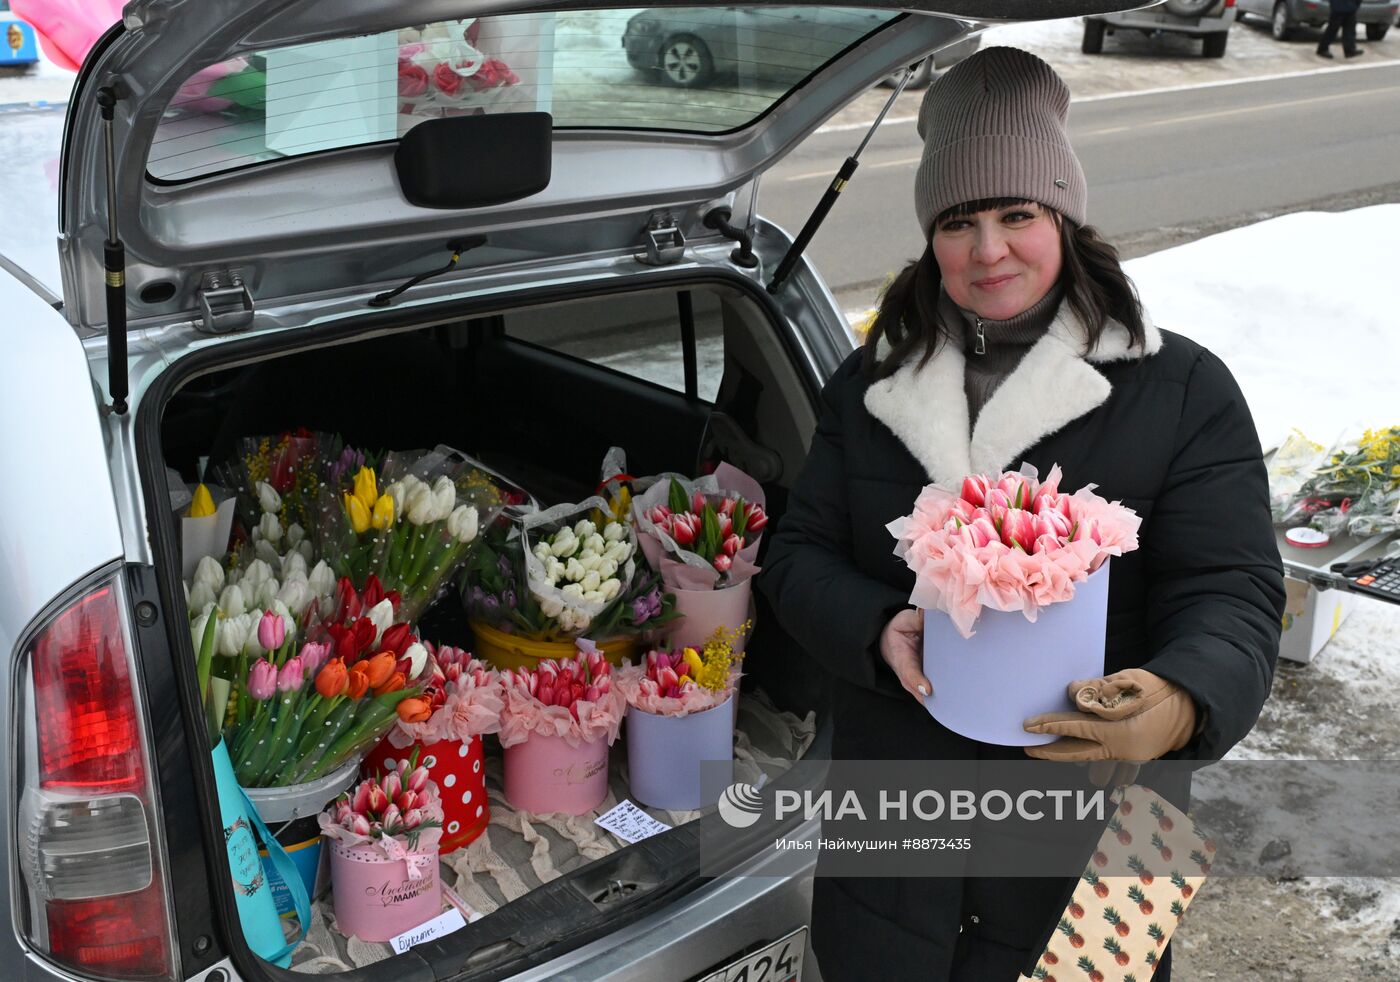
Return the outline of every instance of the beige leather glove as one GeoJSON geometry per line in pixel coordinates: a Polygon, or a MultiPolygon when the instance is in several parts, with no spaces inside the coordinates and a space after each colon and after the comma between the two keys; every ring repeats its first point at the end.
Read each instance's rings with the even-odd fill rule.
{"type": "Polygon", "coordinates": [[[1061,736],[1055,743],[1025,748],[1028,756],[1055,761],[1148,761],[1185,746],[1196,732],[1197,716],[1193,700],[1181,687],[1143,669],[1127,669],[1102,678],[1072,682],[1068,688],[1069,698],[1081,711],[1042,714],[1023,721],[1026,732],[1061,736]]]}

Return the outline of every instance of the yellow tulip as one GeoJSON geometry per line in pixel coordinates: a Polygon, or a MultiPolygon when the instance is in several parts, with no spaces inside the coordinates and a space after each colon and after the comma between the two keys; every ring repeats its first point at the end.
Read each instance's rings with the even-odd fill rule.
{"type": "Polygon", "coordinates": [[[216,511],[210,492],[204,484],[200,483],[195,492],[188,513],[189,518],[202,518],[214,515],[216,511]]]}
{"type": "Polygon", "coordinates": [[[347,492],[344,497],[346,512],[355,533],[360,534],[366,531],[370,526],[371,519],[370,512],[359,498],[347,492]]]}
{"type": "Polygon", "coordinates": [[[362,467],[355,476],[354,483],[354,496],[363,506],[367,514],[375,508],[379,495],[377,488],[376,475],[372,468],[362,467]]]}
{"type": "Polygon", "coordinates": [[[386,530],[392,527],[395,519],[394,508],[394,499],[388,493],[380,496],[374,505],[370,522],[375,529],[386,530]]]}
{"type": "Polygon", "coordinates": [[[686,664],[690,666],[692,678],[697,678],[705,665],[699,653],[695,648],[688,647],[683,650],[683,659],[686,664]]]}

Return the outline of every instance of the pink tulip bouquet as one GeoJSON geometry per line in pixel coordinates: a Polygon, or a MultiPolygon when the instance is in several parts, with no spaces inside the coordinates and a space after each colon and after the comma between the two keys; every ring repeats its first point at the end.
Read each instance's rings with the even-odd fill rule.
{"type": "Polygon", "coordinates": [[[1056,464],[1042,483],[1033,467],[1025,464],[1019,473],[1007,472],[998,476],[975,475],[965,478],[959,492],[931,484],[918,497],[913,512],[887,526],[897,540],[896,551],[918,578],[909,602],[922,609],[946,611],[962,637],[969,638],[983,609],[1020,612],[1033,623],[1042,608],[1073,598],[1076,588],[1107,559],[1136,549],[1141,520],[1132,510],[1098,496],[1090,484],[1069,495],[1058,490],[1062,472],[1056,464]]]}
{"type": "Polygon", "coordinates": [[[425,641],[429,654],[429,664],[423,696],[425,703],[422,713],[406,719],[401,715],[398,725],[388,734],[387,742],[393,747],[403,749],[417,744],[428,745],[445,739],[468,743],[475,737],[498,732],[504,707],[504,690],[500,676],[493,668],[462,649],[449,646],[435,647],[425,641]]]}
{"type": "Polygon", "coordinates": [[[501,717],[500,742],[504,749],[525,742],[533,732],[561,738],[572,746],[604,740],[610,745],[617,737],[626,703],[612,676],[612,668],[598,648],[581,640],[578,654],[574,658],[542,661],[535,669],[508,669],[500,672],[506,700],[501,717]]]}
{"type": "Polygon", "coordinates": [[[759,571],[755,563],[760,539],[768,521],[761,487],[744,473],[728,465],[721,465],[712,476],[688,482],[672,477],[658,482],[634,500],[632,512],[641,547],[650,565],[660,573],[665,587],[672,590],[719,590],[745,582],[759,571]]]}
{"type": "Polygon", "coordinates": [[[442,824],[442,805],[437,785],[429,779],[428,770],[413,760],[405,759],[394,769],[377,779],[365,779],[352,790],[343,793],[318,817],[322,834],[349,844],[369,842],[387,846],[392,839],[401,850],[422,850],[436,843],[442,824]]]}

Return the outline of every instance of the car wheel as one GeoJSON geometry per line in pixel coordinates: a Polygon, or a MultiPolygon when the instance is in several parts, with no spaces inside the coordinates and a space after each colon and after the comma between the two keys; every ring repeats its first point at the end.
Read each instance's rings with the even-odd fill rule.
{"type": "Polygon", "coordinates": [[[1235,14],[1235,22],[1241,22],[1245,19],[1246,13],[1243,9],[1236,7],[1235,14]]]}
{"type": "Polygon", "coordinates": [[[1292,38],[1295,25],[1290,21],[1286,4],[1280,0],[1273,8],[1271,23],[1271,32],[1274,39],[1281,41],[1286,41],[1292,38]]]}
{"type": "Polygon", "coordinates": [[[1229,35],[1226,31],[1207,35],[1203,38],[1203,53],[1205,58],[1220,58],[1225,54],[1229,35]]]}
{"type": "Polygon", "coordinates": [[[659,64],[662,80],[671,85],[685,88],[701,86],[709,82],[714,73],[713,59],[706,45],[699,39],[691,35],[678,35],[666,40],[660,48],[659,64]]]}
{"type": "Polygon", "coordinates": [[[1084,54],[1097,54],[1102,52],[1105,31],[1104,22],[1092,20],[1086,20],[1084,26],[1084,32],[1081,49],[1084,54]]]}
{"type": "Polygon", "coordinates": [[[1365,24],[1366,32],[1366,36],[1369,41],[1382,41],[1388,32],[1389,24],[1365,24]]]}
{"type": "MultiPolygon", "coordinates": [[[[906,90],[922,89],[927,87],[931,82],[934,75],[933,57],[929,56],[919,63],[906,86],[906,90]]],[[[890,88],[897,86],[902,74],[898,72],[885,77],[879,84],[883,87],[890,88]]]]}

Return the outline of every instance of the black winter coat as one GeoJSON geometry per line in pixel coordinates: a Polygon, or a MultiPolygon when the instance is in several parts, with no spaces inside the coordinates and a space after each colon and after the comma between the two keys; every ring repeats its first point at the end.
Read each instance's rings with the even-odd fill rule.
{"type": "MultiPolygon", "coordinates": [[[[1131,348],[1126,328],[1111,322],[1092,353],[1084,357],[1084,329],[1064,305],[1051,326],[985,404],[970,440],[961,349],[945,344],[922,369],[911,363],[873,386],[861,373],[859,352],[846,361],[824,389],[822,413],[805,465],[772,541],[759,583],[784,628],[833,678],[834,757],[845,759],[980,759],[1022,757],[1021,750],[979,744],[944,729],[902,689],[878,653],[878,636],[893,614],[907,606],[913,575],[895,555],[887,523],[909,512],[921,488],[931,481],[958,488],[964,475],[1036,466],[1042,476],[1059,463],[1066,491],[1097,483],[1099,494],[1133,508],[1143,519],[1138,550],[1112,561],[1105,672],[1140,666],[1182,686],[1194,699],[1202,726],[1193,744],[1174,756],[1216,760],[1250,730],[1269,692],[1280,638],[1284,591],[1259,441],[1243,396],[1222,361],[1193,341],[1149,325],[1146,351],[1131,348]]],[[[813,941],[826,982],[879,977],[1009,981],[1038,953],[1068,895],[1065,879],[819,879],[814,884],[813,941]]]]}

